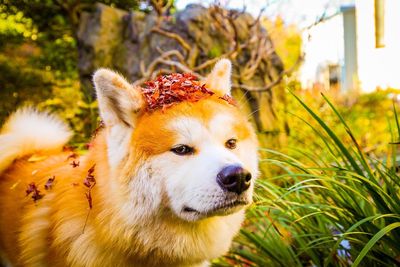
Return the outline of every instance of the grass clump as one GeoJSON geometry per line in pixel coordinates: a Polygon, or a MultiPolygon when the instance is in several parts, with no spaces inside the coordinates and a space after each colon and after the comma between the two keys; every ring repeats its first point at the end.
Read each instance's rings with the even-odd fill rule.
{"type": "Polygon", "coordinates": [[[324,96],[326,102],[347,134],[350,142],[346,144],[324,120],[299,98],[293,95],[314,121],[303,120],[304,126],[311,127],[313,134],[309,138],[321,141],[324,146],[324,157],[318,150],[307,148],[292,148],[289,154],[266,149],[261,150],[268,155],[261,163],[277,166],[281,169],[281,174],[271,179],[262,179],[258,180],[256,203],[249,211],[246,225],[241,232],[231,252],[223,259],[216,262],[216,266],[400,266],[400,176],[398,171],[396,154],[400,132],[400,126],[394,106],[395,126],[391,128],[392,140],[385,157],[377,158],[364,152],[352,130],[332,103],[324,96]]]}

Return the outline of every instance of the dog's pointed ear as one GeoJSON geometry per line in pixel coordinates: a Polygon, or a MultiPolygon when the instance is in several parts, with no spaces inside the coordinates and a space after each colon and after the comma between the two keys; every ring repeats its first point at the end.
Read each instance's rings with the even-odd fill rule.
{"type": "Polygon", "coordinates": [[[101,117],[107,127],[120,124],[130,127],[134,127],[136,115],[143,105],[144,101],[139,88],[135,88],[120,75],[108,69],[98,69],[93,76],[93,81],[95,86],[98,102],[101,117]]]}
{"type": "Polygon", "coordinates": [[[220,59],[216,64],[211,72],[207,77],[205,81],[206,86],[213,91],[222,95],[230,95],[231,93],[231,79],[232,65],[230,60],[226,59],[220,59]]]}

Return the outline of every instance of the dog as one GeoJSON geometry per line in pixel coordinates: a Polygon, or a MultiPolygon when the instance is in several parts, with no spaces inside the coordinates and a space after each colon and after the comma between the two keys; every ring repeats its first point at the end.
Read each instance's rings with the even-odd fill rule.
{"type": "Polygon", "coordinates": [[[100,266],[169,267],[208,266],[211,261],[227,252],[244,219],[245,209],[252,201],[254,183],[258,173],[257,141],[255,132],[247,118],[234,104],[231,97],[231,61],[222,58],[203,81],[195,81],[190,75],[170,76],[165,80],[154,81],[145,89],[131,85],[119,74],[107,69],[100,69],[95,72],[93,79],[97,96],[100,116],[104,125],[94,136],[86,153],[80,156],[65,147],[72,134],[67,125],[53,115],[28,108],[20,109],[10,116],[1,129],[0,140],[0,247],[3,264],[7,266],[100,266]],[[171,83],[177,84],[176,76],[184,81],[178,85],[182,99],[168,100],[171,83]],[[155,87],[165,86],[163,93],[155,87]],[[197,86],[198,91],[187,92],[197,86]],[[160,92],[165,94],[161,100],[160,92]]]}

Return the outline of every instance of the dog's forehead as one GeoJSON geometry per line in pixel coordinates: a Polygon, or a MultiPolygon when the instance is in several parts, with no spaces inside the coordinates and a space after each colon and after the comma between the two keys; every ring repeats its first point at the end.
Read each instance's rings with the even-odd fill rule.
{"type": "Polygon", "coordinates": [[[196,136],[201,136],[207,134],[216,135],[216,136],[225,134],[234,131],[235,118],[234,118],[233,114],[227,113],[216,113],[211,115],[206,118],[195,116],[185,115],[181,116],[171,119],[167,124],[167,128],[181,136],[188,138],[192,138],[196,136]]]}
{"type": "Polygon", "coordinates": [[[181,143],[196,145],[199,142],[215,139],[219,140],[233,138],[237,138],[240,140],[249,139],[255,139],[251,125],[238,109],[219,99],[215,100],[211,99],[206,100],[202,100],[196,103],[182,103],[164,110],[157,110],[151,113],[145,113],[138,119],[138,123],[132,136],[135,148],[141,151],[146,155],[156,155],[170,150],[172,146],[181,143]]]}

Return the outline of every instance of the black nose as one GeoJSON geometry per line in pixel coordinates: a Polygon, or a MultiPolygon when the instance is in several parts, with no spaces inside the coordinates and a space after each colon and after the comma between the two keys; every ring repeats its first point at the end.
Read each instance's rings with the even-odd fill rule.
{"type": "Polygon", "coordinates": [[[236,165],[231,165],[226,167],[225,167],[218,173],[217,178],[217,182],[222,189],[232,192],[237,192],[235,193],[240,194],[249,188],[251,183],[251,174],[240,166],[236,165]]]}

